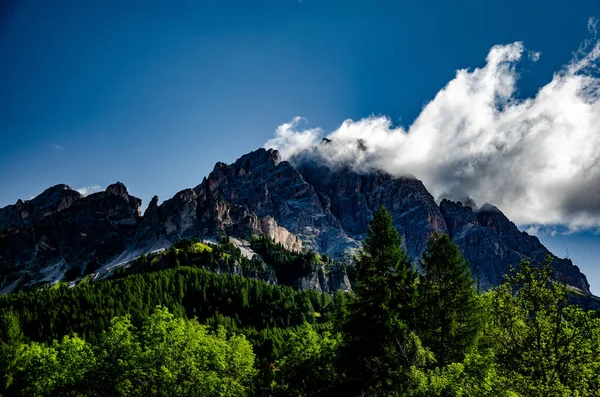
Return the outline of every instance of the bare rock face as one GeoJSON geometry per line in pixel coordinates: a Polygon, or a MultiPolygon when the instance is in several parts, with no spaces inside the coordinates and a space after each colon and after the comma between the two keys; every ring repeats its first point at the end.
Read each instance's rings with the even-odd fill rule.
{"type": "MultiPolygon", "coordinates": [[[[8,286],[17,280],[22,284],[41,282],[50,282],[61,278],[67,270],[75,268],[82,272],[92,259],[102,263],[108,261],[125,250],[134,235],[141,217],[140,212],[141,200],[121,191],[117,194],[110,190],[83,197],[76,196],[72,193],[60,194],[60,197],[78,197],[77,201],[67,206],[57,206],[45,216],[38,215],[39,221],[3,229],[0,233],[0,289],[8,286]]],[[[58,203],[67,204],[69,199],[61,198],[58,203]]]]}
{"type": "MultiPolygon", "coordinates": [[[[201,236],[211,238],[215,238],[224,233],[245,238],[266,233],[274,240],[290,250],[301,250],[303,246],[302,239],[280,224],[272,214],[298,213],[289,207],[295,205],[294,198],[301,200],[306,199],[301,191],[290,192],[285,179],[296,177],[295,183],[299,183],[309,187],[288,163],[281,163],[278,152],[261,150],[245,155],[231,166],[218,162],[209,176],[196,188],[183,190],[170,199],[158,206],[158,198],[152,200],[139,227],[136,239],[139,246],[143,246],[148,240],[163,237],[172,242],[185,238],[201,236]]],[[[303,214],[306,219],[311,219],[310,209],[303,214]]],[[[315,197],[316,205],[320,204],[315,197]]]]}
{"type": "Polygon", "coordinates": [[[481,289],[487,289],[492,286],[501,284],[504,280],[504,275],[508,274],[510,265],[517,266],[522,259],[530,260],[534,263],[542,263],[549,254],[553,259],[552,267],[556,278],[561,280],[566,279],[569,284],[589,293],[589,285],[586,278],[570,260],[558,258],[542,245],[538,238],[520,231],[497,207],[487,204],[475,211],[469,206],[463,206],[461,202],[454,202],[444,199],[439,206],[447,223],[450,235],[460,248],[469,262],[481,289]]]}
{"type": "Polygon", "coordinates": [[[42,193],[31,200],[23,201],[19,199],[15,204],[0,209],[0,230],[10,227],[17,227],[32,224],[47,216],[61,211],[67,208],[79,200],[83,196],[69,187],[68,185],[60,184],[49,188],[42,193]]]}
{"type": "Polygon", "coordinates": [[[367,174],[360,174],[348,168],[342,168],[335,170],[305,160],[296,166],[305,179],[319,192],[322,201],[338,220],[344,231],[356,242],[362,241],[366,235],[367,229],[375,211],[383,205],[390,213],[394,225],[401,235],[409,256],[419,258],[423,252],[427,240],[433,232],[448,232],[443,217],[433,198],[425,188],[421,181],[411,177],[395,178],[383,172],[375,172],[367,174]]]}
{"type": "Polygon", "coordinates": [[[139,237],[143,240],[143,245],[148,244],[150,240],[154,240],[164,233],[164,229],[161,224],[158,202],[159,198],[155,195],[151,200],[143,215],[143,218],[138,226],[137,235],[139,237]]]}
{"type": "Polygon", "coordinates": [[[178,193],[172,198],[163,203],[159,209],[160,212],[164,221],[164,230],[167,235],[171,235],[175,234],[182,235],[186,235],[188,231],[196,229],[197,197],[196,193],[191,189],[187,189],[178,193]]]}
{"type": "Polygon", "coordinates": [[[333,293],[339,290],[347,292],[351,290],[351,284],[347,275],[340,268],[320,266],[316,270],[306,277],[302,277],[297,280],[296,287],[304,290],[311,289],[321,292],[333,293]]]}
{"type": "Polygon", "coordinates": [[[270,216],[265,216],[260,222],[260,230],[265,234],[269,236],[273,241],[277,243],[281,243],[287,250],[292,251],[302,251],[302,240],[290,232],[286,229],[278,225],[274,218],[270,216]]]}
{"type": "Polygon", "coordinates": [[[261,149],[241,157],[234,164],[228,165],[218,163],[208,177],[194,189],[198,194],[199,200],[208,205],[216,200],[220,200],[235,206],[242,206],[255,215],[259,220],[270,216],[282,227],[302,240],[302,245],[336,257],[342,256],[350,247],[356,247],[357,243],[346,234],[339,221],[323,203],[312,185],[306,182],[301,174],[289,163],[281,160],[278,151],[261,149]]]}
{"type": "Polygon", "coordinates": [[[128,192],[126,187],[125,186],[122,182],[117,182],[114,184],[109,185],[106,189],[106,192],[109,192],[115,194],[124,196],[128,196],[128,192]]]}

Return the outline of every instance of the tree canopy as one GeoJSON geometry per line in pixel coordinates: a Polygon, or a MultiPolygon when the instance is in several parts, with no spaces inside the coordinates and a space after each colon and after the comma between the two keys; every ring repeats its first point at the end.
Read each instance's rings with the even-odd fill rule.
{"type": "MultiPolygon", "coordinates": [[[[139,258],[135,265],[108,280],[94,281],[87,278],[72,288],[63,285],[0,296],[0,396],[314,396],[499,397],[596,397],[600,388],[600,318],[597,312],[579,307],[570,298],[579,292],[554,278],[549,263],[534,264],[524,259],[512,269],[504,284],[480,294],[475,290],[469,266],[449,236],[433,233],[419,262],[408,258],[388,213],[383,207],[375,213],[363,245],[353,262],[345,264],[355,277],[351,292],[322,293],[269,284],[270,278],[259,279],[266,269],[261,259],[244,259],[225,237],[220,245],[210,246],[195,240],[183,241],[161,254],[139,258]],[[242,266],[241,276],[228,271],[242,266]]],[[[275,264],[275,270],[287,284],[284,273],[303,274],[313,265],[334,262],[314,253],[290,252],[263,236],[251,243],[275,264]]]]}
{"type": "Polygon", "coordinates": [[[462,361],[475,345],[482,324],[480,300],[476,290],[469,265],[462,255],[458,247],[447,234],[434,233],[429,239],[420,264],[423,274],[420,278],[418,291],[419,299],[418,313],[419,323],[419,335],[425,346],[431,349],[437,360],[437,366],[442,367],[450,363],[462,361]]]}

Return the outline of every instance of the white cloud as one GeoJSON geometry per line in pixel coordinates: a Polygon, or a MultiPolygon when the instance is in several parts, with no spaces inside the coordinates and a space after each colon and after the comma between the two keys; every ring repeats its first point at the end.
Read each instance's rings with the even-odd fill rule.
{"type": "Polygon", "coordinates": [[[539,237],[541,232],[541,226],[539,225],[527,225],[524,229],[525,232],[530,235],[539,237]]]}
{"type": "Polygon", "coordinates": [[[536,62],[540,59],[541,55],[541,52],[537,51],[528,51],[528,58],[534,62],[536,62]]]}
{"type": "Polygon", "coordinates": [[[84,196],[91,195],[89,194],[95,193],[102,190],[100,186],[98,185],[90,185],[92,186],[87,186],[76,189],[76,191],[83,195],[84,196]]]}
{"type": "MultiPolygon", "coordinates": [[[[600,227],[600,79],[596,74],[600,51],[600,42],[586,41],[571,61],[531,98],[520,100],[516,98],[518,74],[516,65],[525,50],[522,42],[495,46],[490,50],[484,67],[458,70],[456,75],[424,108],[413,124],[406,128],[394,126],[389,118],[372,116],[358,121],[345,120],[337,130],[325,135],[332,144],[318,145],[323,133],[320,129],[299,129],[299,117],[278,127],[275,137],[264,145],[279,149],[283,157],[295,161],[306,155],[317,156],[328,165],[351,164],[359,171],[379,168],[396,175],[414,175],[423,181],[434,197],[462,198],[469,196],[479,204],[486,202],[494,203],[518,224],[566,225],[572,229],[600,227]]],[[[596,22],[591,22],[590,30],[596,29],[596,22]]]]}
{"type": "Polygon", "coordinates": [[[529,225],[520,225],[522,230],[526,232],[531,235],[534,235],[540,238],[544,236],[562,236],[575,234],[586,231],[590,230],[596,233],[598,229],[596,228],[591,229],[588,227],[571,227],[567,225],[553,224],[549,225],[535,224],[529,225]]]}
{"type": "Polygon", "coordinates": [[[598,19],[594,17],[590,17],[588,20],[588,31],[594,35],[594,38],[596,38],[598,30],[598,19]]]}
{"type": "Polygon", "coordinates": [[[289,122],[281,125],[276,129],[275,137],[268,141],[264,146],[278,148],[282,156],[287,158],[297,152],[311,148],[315,143],[322,132],[319,128],[314,129],[298,130],[298,126],[307,120],[301,117],[296,117],[289,122]]]}
{"type": "Polygon", "coordinates": [[[64,150],[64,147],[57,144],[52,144],[51,147],[52,148],[56,150],[60,150],[60,151],[64,150]]]}

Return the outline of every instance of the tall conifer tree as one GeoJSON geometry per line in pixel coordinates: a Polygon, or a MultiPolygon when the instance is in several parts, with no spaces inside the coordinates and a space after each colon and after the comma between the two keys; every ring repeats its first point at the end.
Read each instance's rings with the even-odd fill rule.
{"type": "Polygon", "coordinates": [[[355,296],[343,328],[345,343],[342,353],[342,360],[348,365],[344,387],[346,395],[356,395],[362,393],[388,395],[391,390],[398,390],[396,383],[402,379],[401,373],[413,364],[412,352],[414,343],[408,328],[408,323],[414,307],[414,296],[417,274],[401,245],[401,238],[393,226],[390,214],[382,207],[375,213],[368,230],[368,234],[358,255],[356,263],[356,282],[353,288],[355,296]]]}
{"type": "Polygon", "coordinates": [[[423,272],[419,285],[419,303],[418,312],[420,327],[420,336],[424,345],[432,350],[436,357],[438,366],[442,367],[449,363],[462,361],[466,352],[474,345],[479,332],[481,320],[479,306],[479,299],[468,263],[462,255],[458,247],[447,234],[434,233],[428,241],[421,263],[421,268],[423,272]]]}

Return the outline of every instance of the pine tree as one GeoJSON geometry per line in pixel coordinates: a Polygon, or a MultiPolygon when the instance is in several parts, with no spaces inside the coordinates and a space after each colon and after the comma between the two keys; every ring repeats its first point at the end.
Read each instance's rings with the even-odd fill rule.
{"type": "Polygon", "coordinates": [[[401,246],[401,238],[393,226],[390,214],[382,206],[375,214],[370,224],[366,238],[356,260],[356,282],[353,288],[356,297],[351,304],[346,323],[342,327],[345,340],[341,360],[348,366],[343,387],[345,395],[354,395],[358,393],[389,395],[390,390],[396,390],[402,379],[401,373],[413,364],[413,340],[407,326],[414,306],[415,283],[417,275],[401,246]]]}
{"type": "Polygon", "coordinates": [[[468,263],[463,257],[458,247],[447,234],[434,233],[428,241],[421,263],[421,268],[423,272],[419,285],[419,308],[418,308],[420,335],[424,345],[432,350],[436,357],[438,366],[442,367],[453,362],[459,362],[474,344],[480,331],[480,319],[479,299],[468,263]]]}

